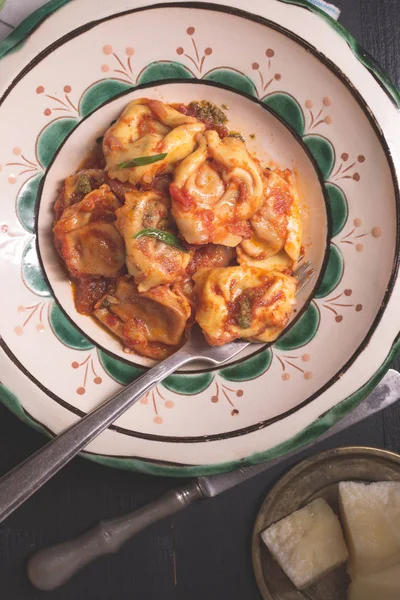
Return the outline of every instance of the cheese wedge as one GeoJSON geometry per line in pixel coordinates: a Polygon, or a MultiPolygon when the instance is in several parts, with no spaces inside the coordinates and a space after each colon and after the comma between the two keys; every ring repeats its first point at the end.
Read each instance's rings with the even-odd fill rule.
{"type": "Polygon", "coordinates": [[[356,575],[350,587],[348,600],[400,600],[400,563],[387,569],[368,576],[360,576],[356,575]]]}
{"type": "Polygon", "coordinates": [[[350,553],[349,569],[351,574],[367,575],[381,571],[400,561],[400,482],[381,482],[369,484],[350,482],[341,482],[339,486],[340,509],[350,553]]]}
{"type": "Polygon", "coordinates": [[[262,533],[262,539],[275,559],[297,588],[303,590],[346,561],[348,553],[338,518],[326,502],[322,499],[318,499],[271,526],[262,533]]]}

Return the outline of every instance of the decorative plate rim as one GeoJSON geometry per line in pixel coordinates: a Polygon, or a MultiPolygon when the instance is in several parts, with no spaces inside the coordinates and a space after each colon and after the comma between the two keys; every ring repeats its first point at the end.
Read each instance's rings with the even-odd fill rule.
{"type": "MultiPolygon", "coordinates": [[[[310,439],[315,439],[356,406],[367,396],[387,371],[395,355],[400,349],[400,333],[395,339],[389,353],[381,365],[372,376],[369,381],[348,397],[330,409],[326,413],[315,420],[299,433],[291,438],[265,452],[254,454],[246,459],[214,465],[177,466],[163,461],[157,462],[146,459],[137,459],[130,457],[116,457],[83,452],[82,455],[105,465],[145,472],[157,475],[165,475],[174,476],[207,474],[232,470],[246,464],[253,464],[267,460],[285,453],[292,449],[300,448],[305,442],[304,437],[310,436],[310,439]]],[[[357,59],[377,81],[398,109],[400,106],[400,95],[393,84],[383,71],[361,47],[352,35],[342,26],[320,9],[310,4],[305,0],[276,0],[286,4],[302,7],[323,18],[347,43],[351,51],[357,59]]],[[[48,17],[61,7],[70,2],[70,0],[51,0],[47,4],[27,18],[4,42],[0,43],[0,59],[14,50],[48,17]]],[[[13,405],[13,401],[1,399],[6,405],[22,419],[48,435],[52,433],[28,414],[14,397],[18,406],[13,405]]],[[[208,8],[211,6],[198,2],[189,3],[185,4],[202,8],[208,8]]],[[[169,6],[178,5],[183,3],[168,3],[169,6]]],[[[246,12],[239,9],[232,9],[237,12],[246,12]]],[[[154,7],[162,5],[155,3],[154,7]]]]}
{"type": "MultiPolygon", "coordinates": [[[[307,296],[303,306],[278,338],[273,342],[265,344],[260,344],[261,347],[250,354],[223,365],[231,367],[256,356],[279,340],[293,328],[305,313],[314,299],[323,280],[327,269],[333,230],[333,220],[329,208],[329,196],[321,170],[311,152],[299,134],[285,122],[283,118],[266,105],[259,99],[239,90],[227,86],[217,82],[198,79],[186,80],[184,85],[203,85],[222,89],[245,98],[261,108],[278,120],[300,146],[312,165],[317,177],[324,201],[327,227],[324,255],[320,271],[311,291],[307,296]]],[[[133,88],[122,91],[106,101],[80,120],[78,125],[68,134],[58,148],[46,169],[39,185],[36,197],[34,228],[36,250],[44,278],[54,300],[64,315],[80,333],[94,345],[107,355],[128,365],[137,367],[146,371],[150,368],[117,355],[107,348],[95,342],[71,317],[63,307],[55,292],[46,270],[40,247],[38,218],[41,207],[44,186],[49,173],[64,146],[80,125],[104,107],[123,97],[139,90],[173,84],[182,84],[182,79],[163,79],[137,85],[133,88]]],[[[218,371],[221,367],[220,365],[202,368],[198,370],[185,370],[184,374],[198,374],[218,371]]]]}

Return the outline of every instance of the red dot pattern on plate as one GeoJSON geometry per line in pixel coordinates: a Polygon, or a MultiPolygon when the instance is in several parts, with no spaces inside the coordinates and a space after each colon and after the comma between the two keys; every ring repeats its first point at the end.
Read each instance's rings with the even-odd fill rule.
{"type": "Polygon", "coordinates": [[[14,155],[19,156],[21,153],[22,152],[21,148],[17,147],[14,147],[12,151],[14,155]]]}
{"type": "Polygon", "coordinates": [[[108,55],[112,54],[113,50],[112,46],[110,45],[105,45],[103,48],[103,53],[107,55],[108,55]]]}
{"type": "Polygon", "coordinates": [[[65,87],[64,85],[64,92],[68,94],[69,93],[73,90],[72,89],[70,85],[66,85],[65,87]]]}
{"type": "Polygon", "coordinates": [[[11,184],[15,184],[16,182],[16,177],[14,175],[10,175],[8,178],[8,182],[11,184]]]}
{"type": "Polygon", "coordinates": [[[289,381],[290,379],[290,374],[288,373],[283,373],[282,376],[282,380],[285,381],[289,381]]]}
{"type": "Polygon", "coordinates": [[[365,156],[361,155],[359,155],[357,159],[359,163],[361,163],[365,162],[366,159],[365,156]]]}
{"type": "Polygon", "coordinates": [[[44,115],[46,116],[50,116],[51,114],[51,109],[48,108],[44,110],[44,115]]]}
{"type": "Polygon", "coordinates": [[[312,379],[313,375],[312,372],[306,372],[304,375],[304,379],[308,380],[312,379]]]}
{"type": "Polygon", "coordinates": [[[258,64],[260,63],[255,62],[253,63],[252,64],[252,69],[254,70],[258,70],[260,65],[258,64]]]}
{"type": "Polygon", "coordinates": [[[36,89],[36,93],[39,94],[45,93],[43,92],[45,91],[43,86],[38,86],[36,89]]]}
{"type": "Polygon", "coordinates": [[[302,361],[305,362],[309,362],[311,357],[310,356],[309,354],[304,354],[302,357],[302,361]]]}
{"type": "Polygon", "coordinates": [[[357,313],[358,312],[361,312],[363,308],[364,307],[360,304],[357,304],[355,309],[357,313]]]}
{"type": "Polygon", "coordinates": [[[93,381],[95,381],[93,382],[97,385],[100,385],[102,382],[102,378],[98,376],[96,376],[93,381]]]}
{"type": "Polygon", "coordinates": [[[218,396],[215,395],[211,397],[211,402],[214,403],[218,403],[218,396]]]}
{"type": "Polygon", "coordinates": [[[353,180],[357,182],[360,181],[360,177],[359,173],[354,173],[353,176],[353,180]]]}
{"type": "Polygon", "coordinates": [[[15,327],[14,331],[16,335],[21,336],[23,335],[23,328],[19,326],[15,327]]]}
{"type": "Polygon", "coordinates": [[[78,387],[76,391],[77,394],[80,395],[84,395],[85,393],[85,388],[83,387],[78,387]]]}
{"type": "Polygon", "coordinates": [[[45,327],[41,324],[37,324],[36,326],[36,330],[40,333],[44,332],[45,331],[45,327]]]}
{"type": "Polygon", "coordinates": [[[311,100],[307,100],[305,103],[306,108],[311,109],[313,108],[313,101],[311,100]]]}
{"type": "Polygon", "coordinates": [[[153,419],[154,423],[158,424],[162,424],[163,422],[163,421],[162,417],[161,417],[157,415],[157,416],[153,417],[155,418],[153,419]]]}
{"type": "Polygon", "coordinates": [[[211,47],[207,47],[204,51],[205,55],[210,56],[212,53],[213,52],[211,47]]]}
{"type": "Polygon", "coordinates": [[[135,52],[134,48],[132,47],[127,47],[125,50],[126,54],[129,56],[133,56],[135,52]]]}
{"type": "Polygon", "coordinates": [[[363,222],[362,219],[358,218],[357,218],[355,219],[354,220],[354,225],[355,227],[359,227],[361,226],[363,222]]]}
{"type": "Polygon", "coordinates": [[[356,247],[356,251],[359,252],[363,252],[364,250],[364,245],[362,244],[357,244],[356,247]]]}
{"type": "Polygon", "coordinates": [[[352,294],[352,290],[350,289],[345,289],[344,291],[344,295],[348,297],[350,297],[352,294]]]}
{"type": "Polygon", "coordinates": [[[378,238],[382,236],[383,232],[381,227],[375,227],[372,229],[372,233],[373,237],[378,238]]]}
{"type": "Polygon", "coordinates": [[[110,68],[107,64],[104,64],[101,66],[101,70],[104,72],[109,72],[110,68]]]}
{"type": "Polygon", "coordinates": [[[332,125],[333,120],[331,116],[326,116],[324,120],[326,124],[330,125],[331,123],[332,125]]]}
{"type": "Polygon", "coordinates": [[[147,405],[148,403],[148,398],[146,395],[144,398],[143,396],[140,400],[140,403],[144,405],[147,405]]]}
{"type": "Polygon", "coordinates": [[[349,154],[347,153],[342,153],[341,158],[345,163],[349,158],[349,154]]]}
{"type": "Polygon", "coordinates": [[[191,36],[195,33],[195,28],[193,27],[189,27],[187,30],[187,34],[191,36]]]}
{"type": "Polygon", "coordinates": [[[328,107],[332,105],[332,101],[330,97],[325,97],[324,96],[323,101],[324,106],[328,107]]]}
{"type": "Polygon", "coordinates": [[[343,317],[342,315],[338,315],[335,317],[335,321],[338,323],[342,322],[343,321],[343,317]]]}
{"type": "Polygon", "coordinates": [[[275,53],[273,49],[267,49],[265,53],[268,58],[270,58],[274,57],[275,53]]]}
{"type": "Polygon", "coordinates": [[[276,81],[280,81],[282,77],[281,74],[277,73],[274,77],[276,81]]]}
{"type": "Polygon", "coordinates": [[[169,409],[172,409],[174,406],[174,402],[170,400],[169,400],[165,402],[165,407],[169,409]]]}

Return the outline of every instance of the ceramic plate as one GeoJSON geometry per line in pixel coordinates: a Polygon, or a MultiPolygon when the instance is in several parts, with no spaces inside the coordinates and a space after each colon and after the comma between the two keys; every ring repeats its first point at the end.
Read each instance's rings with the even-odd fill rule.
{"type": "Polygon", "coordinates": [[[397,279],[399,231],[398,202],[399,94],[339,24],[302,0],[237,0],[231,8],[201,2],[145,5],[108,0],[97,2],[95,20],[90,0],[53,0],[29,19],[1,45],[0,116],[3,143],[0,148],[0,265],[3,283],[0,364],[2,401],[27,422],[51,434],[58,433],[140,374],[150,363],[122,353],[110,336],[74,311],[69,287],[55,262],[50,238],[52,197],[60,180],[78,165],[83,143],[90,144],[130,99],[145,95],[172,102],[206,97],[228,105],[230,122],[247,134],[252,150],[296,171],[301,191],[307,253],[319,275],[299,299],[298,311],[286,334],[272,347],[254,346],[224,369],[202,370],[196,365],[167,379],[90,445],[85,455],[109,465],[171,475],[218,472],[277,456],[314,438],[356,405],[381,377],[398,345],[400,285],[397,279]]]}
{"type": "Polygon", "coordinates": [[[318,498],[323,498],[338,516],[340,516],[338,490],[338,484],[342,481],[358,481],[364,483],[379,481],[400,481],[400,455],[391,452],[374,448],[358,447],[343,447],[312,456],[292,468],[271,490],[265,499],[257,517],[253,533],[252,548],[253,565],[258,586],[264,600],[335,600],[346,597],[350,580],[347,570],[347,565],[343,565],[315,584],[303,591],[297,590],[275,560],[261,539],[261,533],[268,527],[318,498]]]}

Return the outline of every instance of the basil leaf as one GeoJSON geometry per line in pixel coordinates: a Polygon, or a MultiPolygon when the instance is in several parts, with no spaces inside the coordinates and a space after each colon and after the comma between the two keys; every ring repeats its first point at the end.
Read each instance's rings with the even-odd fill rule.
{"type": "Polygon", "coordinates": [[[148,156],[138,157],[126,162],[120,163],[118,166],[119,169],[134,167],[143,166],[157,162],[163,160],[167,155],[167,153],[160,154],[152,155],[148,156]]]}
{"type": "Polygon", "coordinates": [[[180,250],[185,252],[189,252],[189,250],[183,246],[179,238],[173,234],[165,231],[153,228],[148,228],[140,231],[136,233],[133,237],[135,239],[145,236],[153,237],[164,243],[176,248],[180,250]]]}

